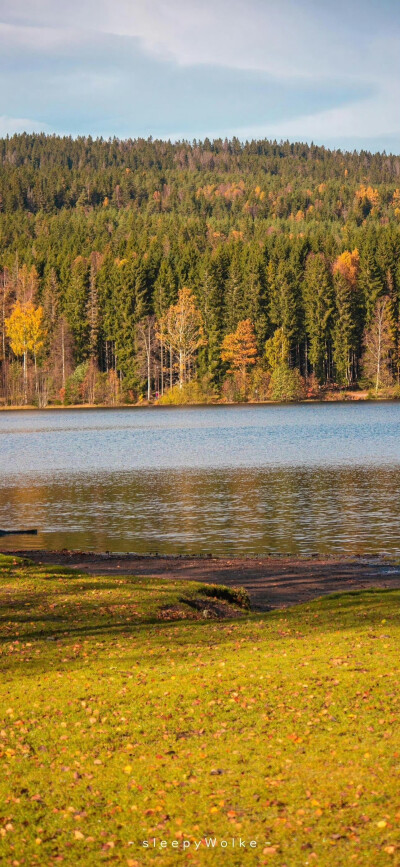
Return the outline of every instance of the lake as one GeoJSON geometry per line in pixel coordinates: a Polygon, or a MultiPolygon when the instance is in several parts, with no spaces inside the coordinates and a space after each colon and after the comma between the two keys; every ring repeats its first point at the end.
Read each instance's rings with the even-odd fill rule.
{"type": "Polygon", "coordinates": [[[1,549],[27,548],[149,553],[276,554],[400,554],[400,403],[335,403],[318,405],[113,409],[0,412],[0,528],[38,527],[38,537],[6,537],[0,540],[1,549]]]}

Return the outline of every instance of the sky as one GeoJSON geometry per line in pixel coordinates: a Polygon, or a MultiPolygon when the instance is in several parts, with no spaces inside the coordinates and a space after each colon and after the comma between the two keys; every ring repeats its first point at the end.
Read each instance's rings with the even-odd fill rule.
{"type": "Polygon", "coordinates": [[[400,153],[400,0],[221,0],[14,0],[0,0],[0,136],[25,131],[126,138],[200,139],[222,137],[288,139],[353,150],[368,149],[400,153]]]}

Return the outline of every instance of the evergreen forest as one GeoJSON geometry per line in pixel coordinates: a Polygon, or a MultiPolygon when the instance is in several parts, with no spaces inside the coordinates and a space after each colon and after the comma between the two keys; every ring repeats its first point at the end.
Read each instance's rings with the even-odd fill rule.
{"type": "Polygon", "coordinates": [[[170,403],[282,399],[340,395],[345,390],[363,390],[372,395],[399,396],[400,371],[400,156],[362,152],[345,153],[311,145],[257,141],[226,140],[183,142],[78,138],[23,134],[0,140],[0,401],[3,405],[98,404],[153,402],[170,403]]]}

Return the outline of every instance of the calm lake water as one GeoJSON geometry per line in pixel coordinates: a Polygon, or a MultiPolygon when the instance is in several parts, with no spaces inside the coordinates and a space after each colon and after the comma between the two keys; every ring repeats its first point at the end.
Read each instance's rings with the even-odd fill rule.
{"type": "Polygon", "coordinates": [[[400,554],[400,403],[360,403],[287,406],[175,408],[0,412],[0,528],[38,527],[39,537],[6,537],[0,540],[1,548],[70,548],[83,550],[148,553],[281,554],[400,554]]]}

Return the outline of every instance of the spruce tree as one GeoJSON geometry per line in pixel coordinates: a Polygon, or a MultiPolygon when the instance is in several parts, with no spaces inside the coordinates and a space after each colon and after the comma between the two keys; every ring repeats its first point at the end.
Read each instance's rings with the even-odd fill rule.
{"type": "Polygon", "coordinates": [[[310,254],[306,264],[303,288],[305,319],[308,342],[308,358],[313,368],[313,372],[320,383],[326,382],[329,376],[329,363],[331,343],[331,328],[334,305],[332,278],[328,264],[322,254],[310,254]]]}

